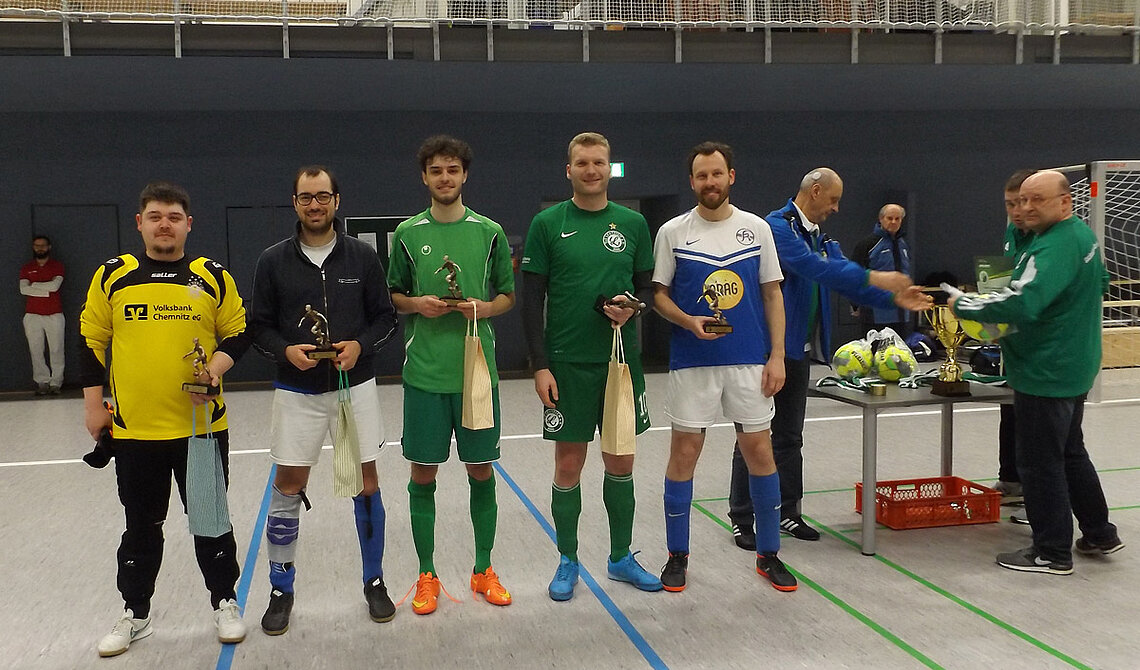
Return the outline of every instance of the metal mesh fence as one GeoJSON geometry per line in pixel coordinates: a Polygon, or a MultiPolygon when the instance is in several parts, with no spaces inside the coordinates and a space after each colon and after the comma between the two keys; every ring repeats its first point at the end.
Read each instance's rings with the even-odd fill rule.
{"type": "Polygon", "coordinates": [[[1127,29],[1140,27],[1140,0],[0,0],[0,17],[43,18],[99,18],[107,20],[173,20],[174,16],[196,19],[257,18],[270,21],[299,18],[326,19],[340,24],[374,20],[429,22],[444,20],[581,25],[589,24],[691,26],[723,23],[776,28],[847,28],[935,30],[983,30],[1024,29],[1030,31],[1127,29]]]}

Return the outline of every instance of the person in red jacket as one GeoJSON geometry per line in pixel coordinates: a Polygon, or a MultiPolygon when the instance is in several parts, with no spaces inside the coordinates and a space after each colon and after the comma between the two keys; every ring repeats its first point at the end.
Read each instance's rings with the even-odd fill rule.
{"type": "Polygon", "coordinates": [[[51,257],[52,241],[45,235],[37,235],[33,240],[33,259],[20,268],[20,293],[27,296],[23,323],[32,359],[33,379],[36,385],[36,395],[59,394],[62,385],[64,369],[64,331],[65,323],[59,291],[64,277],[64,267],[62,263],[51,257]],[[51,366],[44,358],[44,345],[46,339],[51,366]]]}

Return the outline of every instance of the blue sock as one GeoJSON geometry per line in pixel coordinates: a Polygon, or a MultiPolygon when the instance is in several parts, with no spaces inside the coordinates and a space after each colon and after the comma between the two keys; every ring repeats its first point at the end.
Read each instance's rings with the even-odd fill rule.
{"type": "Polygon", "coordinates": [[[673,553],[679,552],[689,554],[690,515],[693,492],[693,483],[691,479],[686,481],[674,481],[666,478],[664,484],[664,500],[665,520],[668,552],[673,553]]]}
{"type": "Polygon", "coordinates": [[[780,547],[780,533],[779,529],[781,501],[779,478],[778,473],[773,473],[769,475],[749,475],[749,489],[753,503],[756,522],[756,547],[757,553],[776,553],[780,547]]]}
{"type": "Polygon", "coordinates": [[[358,495],[353,498],[355,519],[362,559],[363,582],[367,584],[377,577],[383,577],[382,562],[384,548],[385,526],[385,514],[380,491],[378,490],[370,496],[358,495]]]}
{"type": "Polygon", "coordinates": [[[272,588],[283,593],[293,593],[295,576],[295,566],[291,563],[281,563],[270,561],[270,572],[269,576],[272,588]]]}

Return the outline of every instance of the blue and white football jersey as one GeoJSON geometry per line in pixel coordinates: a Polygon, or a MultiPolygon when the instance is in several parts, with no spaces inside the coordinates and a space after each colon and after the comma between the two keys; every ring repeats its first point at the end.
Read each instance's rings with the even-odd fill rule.
{"type": "Polygon", "coordinates": [[[708,287],[718,294],[718,307],[734,331],[716,340],[701,340],[685,329],[673,324],[671,342],[670,369],[703,366],[765,364],[770,351],[770,343],[760,287],[764,283],[783,280],[770,227],[762,218],[734,207],[732,215],[726,219],[713,222],[700,217],[695,208],[665,223],[659,231],[654,245],[655,265],[653,281],[669,287],[671,297],[681,310],[692,315],[712,315],[711,305],[704,295],[708,287]]]}

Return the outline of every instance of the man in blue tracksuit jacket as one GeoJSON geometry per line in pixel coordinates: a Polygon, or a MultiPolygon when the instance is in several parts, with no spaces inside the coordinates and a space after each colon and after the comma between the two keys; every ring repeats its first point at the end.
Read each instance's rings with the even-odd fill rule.
{"type": "MultiPolygon", "coordinates": [[[[814,350],[816,359],[828,364],[832,352],[830,340],[830,290],[835,290],[854,303],[879,307],[897,306],[913,310],[927,309],[933,301],[904,274],[865,269],[844,257],[837,242],[821,233],[818,224],[837,211],[843,188],[842,180],[832,169],[820,167],[803,176],[797,195],[782,208],[769,213],[765,218],[771,228],[784,277],[783,288],[786,327],[785,342],[786,383],[775,397],[776,412],[772,425],[773,448],[781,487],[781,532],[803,540],[818,540],[820,533],[803,522],[798,507],[803,493],[802,470],[802,436],[811,361],[807,353],[814,350]]],[[[734,450],[733,470],[729,513],[737,543],[744,548],[754,539],[751,505],[747,487],[747,472],[738,450],[734,450]]]]}
{"type": "MultiPolygon", "coordinates": [[[[909,248],[902,227],[906,212],[902,206],[894,203],[882,206],[872,234],[858,243],[851,257],[853,261],[870,270],[897,271],[909,276],[912,272],[912,261],[909,248]]],[[[911,332],[910,313],[893,304],[888,308],[877,307],[859,309],[860,326],[863,333],[873,328],[877,330],[889,327],[904,338],[911,332]]]]}

